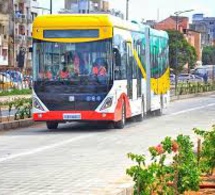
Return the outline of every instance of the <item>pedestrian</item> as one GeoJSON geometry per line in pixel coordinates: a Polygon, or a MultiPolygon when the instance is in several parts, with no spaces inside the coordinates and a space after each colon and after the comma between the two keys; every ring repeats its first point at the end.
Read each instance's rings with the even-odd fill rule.
{"type": "Polygon", "coordinates": [[[206,72],[203,76],[204,82],[207,83],[208,81],[208,73],[206,72]]]}

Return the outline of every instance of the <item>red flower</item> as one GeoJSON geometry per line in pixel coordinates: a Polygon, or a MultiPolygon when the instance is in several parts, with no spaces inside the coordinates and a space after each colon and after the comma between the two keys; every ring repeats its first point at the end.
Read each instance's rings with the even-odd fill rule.
{"type": "Polygon", "coordinates": [[[176,141],[172,141],[172,150],[173,152],[177,152],[179,147],[178,143],[176,141]]]}
{"type": "Polygon", "coordinates": [[[162,145],[160,143],[159,145],[155,147],[155,149],[159,155],[165,152],[164,151],[164,150],[162,145]]]}

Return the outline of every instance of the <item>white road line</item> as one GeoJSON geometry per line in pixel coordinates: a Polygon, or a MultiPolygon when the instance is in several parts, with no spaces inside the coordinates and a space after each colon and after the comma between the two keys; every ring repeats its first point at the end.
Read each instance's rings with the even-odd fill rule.
{"type": "Polygon", "coordinates": [[[165,116],[173,116],[181,114],[188,112],[189,112],[202,109],[205,108],[215,106],[215,103],[210,103],[212,104],[209,104],[202,106],[192,108],[184,110],[178,112],[172,113],[168,115],[165,116]]]}
{"type": "Polygon", "coordinates": [[[35,149],[25,152],[12,155],[1,158],[0,159],[0,163],[3,162],[17,158],[26,156],[34,154],[45,151],[51,149],[66,145],[67,144],[84,139],[94,136],[96,134],[91,134],[89,135],[79,136],[72,139],[71,139],[54,144],[50,145],[49,145],[35,149]]]}

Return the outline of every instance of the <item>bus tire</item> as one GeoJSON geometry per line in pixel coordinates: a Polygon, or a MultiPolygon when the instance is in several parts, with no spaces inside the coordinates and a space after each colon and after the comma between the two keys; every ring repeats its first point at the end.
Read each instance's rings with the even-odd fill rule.
{"type": "Polygon", "coordinates": [[[51,130],[52,129],[57,129],[58,127],[58,122],[53,122],[47,121],[46,124],[47,128],[51,130]]]}
{"type": "Polygon", "coordinates": [[[162,114],[162,109],[157,109],[159,110],[155,110],[154,113],[155,116],[161,116],[162,114]]]}
{"type": "Polygon", "coordinates": [[[141,108],[141,114],[137,115],[136,118],[137,123],[138,122],[142,122],[144,118],[144,114],[145,116],[144,111],[144,102],[142,99],[141,108]]]}
{"type": "Polygon", "coordinates": [[[121,112],[122,116],[120,121],[114,122],[114,128],[119,129],[123,129],[125,125],[126,119],[126,110],[125,105],[123,100],[122,107],[122,108],[121,112]]]}

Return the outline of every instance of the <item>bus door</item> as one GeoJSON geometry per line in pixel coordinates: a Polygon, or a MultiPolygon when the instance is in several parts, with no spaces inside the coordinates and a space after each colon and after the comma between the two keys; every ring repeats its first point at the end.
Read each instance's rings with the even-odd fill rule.
{"type": "Polygon", "coordinates": [[[158,85],[160,85],[159,80],[160,74],[159,59],[159,55],[158,55],[159,53],[158,46],[153,45],[155,46],[153,46],[153,51],[152,56],[153,54],[152,63],[152,76],[155,80],[155,88],[154,95],[152,97],[152,102],[154,109],[152,110],[155,110],[160,109],[161,103],[161,96],[158,95],[160,90],[160,86],[158,85]]]}
{"type": "MultiPolygon", "coordinates": [[[[142,80],[142,74],[140,68],[139,69],[137,64],[137,95],[138,99],[140,97],[142,97],[142,83],[141,78],[142,80]]],[[[141,61],[141,56],[140,58],[141,54],[141,45],[139,44],[137,44],[136,50],[139,58],[141,61]]]]}
{"type": "Polygon", "coordinates": [[[126,72],[127,76],[126,74],[127,80],[127,94],[129,98],[129,99],[133,99],[133,86],[132,71],[132,56],[133,58],[131,47],[132,47],[131,42],[127,42],[127,53],[126,51],[127,55],[127,74],[126,72]]]}
{"type": "Polygon", "coordinates": [[[155,65],[154,71],[154,75],[156,79],[157,93],[159,90],[159,86],[160,88],[159,83],[160,69],[159,65],[160,63],[159,64],[158,51],[158,47],[156,46],[154,46],[154,52],[153,50],[154,56],[154,67],[155,65]]]}

